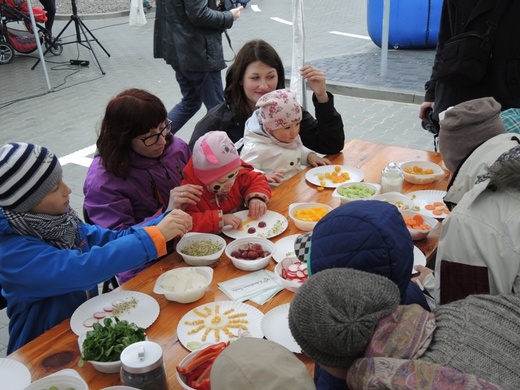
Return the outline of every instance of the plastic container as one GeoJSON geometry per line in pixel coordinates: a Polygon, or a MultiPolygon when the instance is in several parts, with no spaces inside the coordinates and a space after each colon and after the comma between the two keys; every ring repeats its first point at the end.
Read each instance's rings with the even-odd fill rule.
{"type": "MultiPolygon", "coordinates": [[[[440,20],[443,0],[390,0],[390,6],[388,40],[388,48],[393,49],[424,49],[436,47],[440,24],[440,20]]],[[[384,0],[368,0],[367,5],[367,30],[370,37],[375,44],[380,48],[382,44],[382,28],[383,22],[384,0]]]]}
{"type": "Polygon", "coordinates": [[[404,176],[402,171],[400,167],[395,163],[391,162],[388,166],[383,169],[381,179],[381,192],[382,194],[390,192],[400,192],[401,194],[404,180],[404,176]]]}
{"type": "Polygon", "coordinates": [[[121,354],[121,368],[120,375],[122,384],[128,386],[134,387],[143,390],[168,390],[167,376],[165,366],[163,360],[163,352],[161,346],[156,343],[148,341],[143,341],[132,344],[125,348],[121,354]]]}

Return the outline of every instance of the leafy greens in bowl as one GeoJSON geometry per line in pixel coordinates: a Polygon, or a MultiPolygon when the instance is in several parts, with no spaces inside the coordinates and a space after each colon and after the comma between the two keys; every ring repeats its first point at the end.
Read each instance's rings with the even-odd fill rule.
{"type": "Polygon", "coordinates": [[[129,345],[146,339],[145,329],[138,326],[125,320],[120,320],[116,317],[112,318],[104,318],[103,324],[95,323],[92,330],[87,331],[85,335],[79,337],[79,344],[81,353],[80,366],[82,366],[84,361],[89,361],[98,371],[106,373],[112,373],[119,372],[121,352],[129,345]]]}

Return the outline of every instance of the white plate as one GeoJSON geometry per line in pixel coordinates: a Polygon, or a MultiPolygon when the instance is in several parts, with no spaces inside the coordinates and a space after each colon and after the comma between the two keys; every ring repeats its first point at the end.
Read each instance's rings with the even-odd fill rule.
{"type": "Polygon", "coordinates": [[[253,220],[248,217],[248,210],[244,210],[234,213],[234,215],[242,219],[243,223],[242,230],[232,229],[224,230],[223,233],[229,237],[234,239],[253,236],[267,238],[275,237],[287,229],[288,225],[287,218],[276,212],[269,210],[263,216],[256,220],[253,220]],[[266,227],[261,228],[257,225],[261,221],[266,222],[266,227]],[[257,230],[253,233],[248,233],[249,227],[253,227],[257,230]]]}
{"type": "Polygon", "coordinates": [[[359,182],[363,181],[364,177],[364,173],[360,169],[353,167],[348,166],[340,165],[341,169],[340,173],[345,171],[349,173],[350,178],[351,179],[341,183],[334,183],[330,180],[325,178],[321,181],[318,177],[319,175],[333,172],[336,165],[329,165],[325,166],[321,166],[313,168],[306,172],[305,179],[311,183],[317,186],[322,186],[320,182],[324,180],[325,184],[323,187],[330,188],[334,188],[338,187],[342,184],[353,182],[359,182]]]}
{"type": "MultiPolygon", "coordinates": [[[[426,258],[422,251],[418,248],[419,247],[414,246],[414,266],[419,265],[426,266],[426,258]]],[[[412,274],[416,272],[413,268],[412,273],[412,274]]]]}
{"type": "Polygon", "coordinates": [[[0,358],[0,376],[2,384],[1,387],[5,389],[16,390],[22,390],[31,383],[31,375],[29,370],[21,363],[15,360],[8,358],[0,358]]]}
{"type": "Polygon", "coordinates": [[[207,343],[213,344],[219,342],[232,340],[245,333],[252,337],[263,338],[261,323],[264,314],[259,310],[254,307],[244,303],[232,301],[218,301],[201,305],[185,314],[179,322],[177,329],[177,335],[180,341],[186,349],[193,351],[199,348],[202,344],[207,343]],[[212,321],[215,317],[217,305],[219,315],[222,326],[218,328],[218,340],[214,330],[208,333],[205,341],[203,338],[208,325],[213,326],[212,321]],[[221,329],[229,322],[227,321],[248,320],[243,325],[247,327],[247,330],[236,328],[228,328],[234,336],[230,336],[221,329]],[[204,322],[200,324],[187,324],[186,322],[198,321],[203,320],[204,322]],[[198,331],[190,334],[190,331],[197,329],[200,325],[204,326],[198,331]],[[243,313],[246,315],[233,318],[228,317],[243,313]],[[196,312],[207,314],[205,318],[196,312]]]}
{"type": "MultiPolygon", "coordinates": [[[[134,297],[137,301],[136,307],[130,309],[117,316],[120,320],[125,320],[145,329],[151,325],[158,317],[160,310],[158,302],[152,297],[146,294],[134,291],[116,291],[102,294],[88,300],[76,309],[70,320],[70,326],[73,332],[79,336],[93,328],[84,326],[84,321],[93,317],[95,312],[105,312],[104,308],[110,307],[119,300],[128,301],[134,297]]],[[[107,312],[107,317],[114,317],[111,313],[107,312]]],[[[103,319],[99,320],[102,324],[103,319]]]]}
{"type": "Polygon", "coordinates": [[[404,194],[408,197],[413,201],[415,206],[419,207],[418,212],[426,216],[433,217],[431,218],[441,219],[445,218],[448,214],[434,215],[431,210],[426,210],[425,207],[426,205],[431,204],[435,202],[443,202],[443,199],[447,192],[438,190],[422,190],[404,194]]]}
{"type": "Polygon", "coordinates": [[[263,333],[267,339],[275,342],[283,346],[292,352],[297,353],[303,353],[300,347],[296,342],[291,334],[288,322],[288,318],[290,303],[286,303],[275,308],[266,313],[261,323],[263,333]]]}
{"type": "Polygon", "coordinates": [[[295,257],[294,243],[296,239],[300,234],[295,234],[293,235],[287,236],[279,240],[275,244],[275,251],[272,256],[274,260],[278,263],[287,257],[295,257]]]}

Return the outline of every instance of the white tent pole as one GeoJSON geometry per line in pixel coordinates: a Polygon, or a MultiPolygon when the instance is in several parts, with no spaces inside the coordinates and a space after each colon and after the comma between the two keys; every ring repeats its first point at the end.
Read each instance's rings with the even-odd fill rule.
{"type": "Polygon", "coordinates": [[[303,16],[303,0],[292,0],[293,12],[292,11],[293,18],[293,43],[292,58],[291,75],[290,88],[297,96],[304,109],[306,109],[307,96],[306,95],[305,81],[300,75],[300,70],[304,64],[305,34],[303,16]]]}
{"type": "Polygon", "coordinates": [[[46,82],[48,89],[48,91],[52,91],[52,89],[49,78],[46,66],[42,49],[39,37],[39,31],[36,24],[30,0],[26,0],[26,1],[28,8],[32,27],[39,54],[40,60],[42,63],[42,65],[46,82]]]}
{"type": "Polygon", "coordinates": [[[382,51],[381,58],[381,65],[380,76],[385,77],[387,74],[388,47],[389,33],[390,6],[390,0],[384,0],[383,5],[383,11],[382,38],[381,47],[382,51]]]}

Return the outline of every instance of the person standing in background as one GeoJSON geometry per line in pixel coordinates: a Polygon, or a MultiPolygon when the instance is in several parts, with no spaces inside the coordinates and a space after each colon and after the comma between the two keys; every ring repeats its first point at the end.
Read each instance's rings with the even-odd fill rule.
{"type": "Polygon", "coordinates": [[[46,12],[47,20],[45,23],[45,27],[48,31],[52,33],[52,30],[55,16],[56,12],[56,7],[55,0],[39,0],[42,5],[43,5],[44,9],[46,12]]]}
{"type": "Polygon", "coordinates": [[[465,32],[476,32],[483,35],[489,30],[488,22],[491,18],[498,2],[494,0],[445,0],[443,4],[437,47],[430,80],[425,84],[426,92],[424,101],[420,107],[419,116],[422,120],[426,120],[426,109],[433,108],[433,120],[439,121],[438,115],[450,107],[466,101],[483,97],[494,97],[501,105],[503,110],[513,107],[520,107],[520,25],[517,20],[520,13],[520,1],[502,0],[508,2],[497,23],[496,29],[491,29],[490,36],[491,56],[486,74],[480,82],[469,86],[454,85],[456,81],[443,81],[437,80],[438,72],[442,65],[441,56],[448,39],[465,32]]]}
{"type": "Polygon", "coordinates": [[[240,6],[229,11],[219,11],[217,5],[217,0],[173,0],[169,1],[160,0],[156,1],[156,16],[154,28],[154,58],[163,58],[174,70],[182,95],[181,101],[168,113],[168,117],[172,122],[172,131],[174,135],[200,108],[203,102],[207,111],[224,101],[221,72],[226,66],[224,59],[222,43],[222,32],[231,27],[238,18],[243,7],[240,6]]]}

